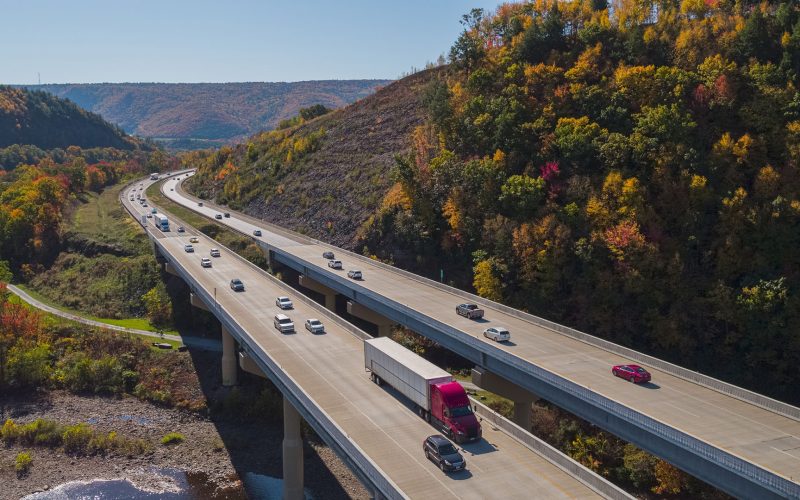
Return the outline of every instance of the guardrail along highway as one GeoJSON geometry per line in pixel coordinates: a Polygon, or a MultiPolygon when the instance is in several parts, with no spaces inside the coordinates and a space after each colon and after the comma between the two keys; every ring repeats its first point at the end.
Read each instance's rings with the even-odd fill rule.
{"type": "MultiPolygon", "coordinates": [[[[284,396],[285,433],[294,435],[284,439],[284,476],[297,473],[297,463],[287,465],[287,453],[296,458],[299,435],[298,412],[346,462],[377,497],[400,498],[567,498],[628,497],[624,492],[563,456],[561,467],[553,463],[487,421],[483,430],[484,440],[462,446],[468,471],[451,475],[444,474],[422,454],[422,441],[437,431],[412,411],[391,391],[373,384],[364,369],[363,340],[367,335],[257,267],[169,215],[171,231],[161,232],[145,214],[150,210],[129,199],[133,193],[139,193],[139,183],[135,183],[121,195],[123,204],[145,227],[157,253],[171,272],[181,277],[192,291],[221,322],[223,327],[223,381],[230,384],[235,378],[235,371],[229,371],[234,338],[248,358],[279,387],[284,396]],[[297,333],[283,335],[273,327],[273,315],[284,312],[294,320],[297,333]],[[302,327],[307,318],[320,318],[325,325],[326,334],[312,334],[302,327]],[[289,295],[294,302],[294,309],[281,312],[275,304],[276,296],[289,295]],[[212,259],[212,267],[201,268],[200,259],[208,256],[212,247],[220,248],[221,256],[212,259]],[[247,289],[243,292],[234,292],[228,285],[232,278],[240,278],[247,289]],[[197,237],[192,253],[184,250],[191,237],[197,237]],[[174,230],[179,223],[187,227],[184,234],[174,230]]],[[[151,182],[143,181],[144,190],[151,182]]],[[[302,462],[298,471],[302,479],[302,462]]]]}
{"type": "MultiPolygon", "coordinates": [[[[361,308],[372,312],[380,321],[400,323],[474,362],[482,370],[532,394],[546,399],[667,460],[686,471],[735,496],[749,498],[800,498],[800,409],[696,373],[463,292],[232,211],[230,216],[217,221],[257,240],[273,265],[290,266],[302,275],[306,286],[326,294],[326,303],[332,304],[331,293],[347,296],[354,310],[361,308]],[[651,384],[635,385],[610,375],[611,365],[637,361],[653,374],[651,384]],[[475,301],[487,312],[483,321],[474,321],[454,314],[456,304],[475,301]],[[492,343],[480,334],[489,325],[506,326],[512,333],[512,343],[492,343]],[[344,265],[344,270],[331,270],[321,253],[332,250],[344,265]],[[345,274],[350,268],[363,271],[363,281],[349,280],[345,274]],[[262,237],[253,236],[254,229],[260,229],[262,237]]],[[[178,181],[168,180],[161,189],[170,199],[209,218],[228,210],[200,200],[183,192],[178,181]]]]}

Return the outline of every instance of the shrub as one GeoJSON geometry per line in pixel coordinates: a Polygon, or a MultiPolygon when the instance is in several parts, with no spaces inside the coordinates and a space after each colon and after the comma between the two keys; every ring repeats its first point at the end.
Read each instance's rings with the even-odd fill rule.
{"type": "Polygon", "coordinates": [[[89,452],[89,444],[95,434],[92,428],[88,425],[84,423],[80,423],[72,426],[67,426],[62,434],[62,439],[65,453],[86,454],[89,452]]]}
{"type": "Polygon", "coordinates": [[[2,439],[5,444],[9,445],[14,443],[19,437],[20,431],[20,427],[11,419],[7,419],[4,424],[0,430],[0,439],[2,439]]]}
{"type": "Polygon", "coordinates": [[[52,447],[60,446],[62,442],[63,427],[56,422],[50,420],[38,419],[30,423],[21,426],[19,436],[19,442],[25,445],[34,445],[52,447]]]}
{"type": "Polygon", "coordinates": [[[27,452],[21,452],[16,456],[15,463],[15,469],[18,476],[22,476],[28,473],[32,464],[32,460],[31,455],[27,452]]]}
{"type": "Polygon", "coordinates": [[[161,441],[162,445],[178,444],[184,441],[184,436],[179,433],[174,432],[166,434],[161,441]]]}
{"type": "Polygon", "coordinates": [[[150,450],[151,444],[143,439],[120,439],[117,448],[119,452],[129,457],[143,454],[150,450]]]}
{"type": "Polygon", "coordinates": [[[52,352],[48,344],[31,345],[27,343],[21,343],[9,349],[7,365],[8,373],[8,378],[12,386],[23,387],[32,387],[37,386],[45,382],[49,379],[52,369],[51,362],[52,352]]]}

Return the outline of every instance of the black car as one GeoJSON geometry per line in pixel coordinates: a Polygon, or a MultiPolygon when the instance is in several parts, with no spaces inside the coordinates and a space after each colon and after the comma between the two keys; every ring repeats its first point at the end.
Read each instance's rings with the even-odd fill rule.
{"type": "Polygon", "coordinates": [[[236,278],[230,281],[230,285],[231,289],[238,292],[239,291],[244,291],[245,289],[243,282],[240,279],[236,278]]]}
{"type": "Polygon", "coordinates": [[[423,443],[423,450],[427,458],[436,464],[444,472],[451,472],[463,470],[466,466],[466,461],[449,440],[443,436],[438,434],[429,436],[423,443]]]}
{"type": "Polygon", "coordinates": [[[226,218],[230,218],[230,213],[226,212],[224,214],[225,219],[226,218]]]}
{"type": "Polygon", "coordinates": [[[334,253],[331,251],[324,251],[322,255],[324,259],[332,260],[335,258],[334,253]]]}

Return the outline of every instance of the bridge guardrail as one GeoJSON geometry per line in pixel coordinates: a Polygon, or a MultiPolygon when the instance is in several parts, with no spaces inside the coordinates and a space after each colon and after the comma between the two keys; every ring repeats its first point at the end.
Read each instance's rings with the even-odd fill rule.
{"type": "MultiPolygon", "coordinates": [[[[199,285],[190,273],[176,260],[172,259],[171,263],[182,276],[194,293],[198,293],[207,304],[217,303],[215,311],[219,319],[231,333],[235,333],[242,344],[246,345],[249,353],[263,371],[272,374],[272,380],[281,388],[285,397],[289,397],[295,407],[310,424],[318,423],[317,429],[321,435],[327,435],[333,442],[335,448],[345,452],[345,458],[354,464],[354,469],[360,471],[377,490],[388,499],[403,499],[408,498],[402,491],[358,445],[350,439],[346,432],[333,421],[328,414],[317,405],[309,395],[302,390],[297,382],[281,368],[280,364],[267,355],[265,349],[261,348],[254,339],[248,336],[234,320],[232,316],[206,289],[199,285]]],[[[274,280],[275,278],[229,249],[217,243],[221,247],[243,262],[274,280]]],[[[144,224],[145,232],[155,245],[159,246],[165,254],[169,255],[157,238],[152,237],[150,228],[144,224]]],[[[123,205],[130,214],[138,220],[137,216],[123,201],[123,205]]],[[[354,332],[351,324],[350,333],[360,336],[354,332]]],[[[278,281],[283,286],[288,286],[278,281]]]]}
{"type": "MultiPolygon", "coordinates": [[[[462,298],[469,302],[473,302],[496,310],[582,342],[651,367],[746,402],[793,419],[800,421],[800,408],[731,384],[693,370],[688,369],[586,333],[475,295],[368,257],[329,244],[311,237],[299,234],[276,225],[244,214],[240,214],[254,223],[266,226],[275,232],[312,244],[323,246],[378,267],[462,298]]],[[[191,199],[200,200],[181,188],[181,195],[191,199]]]]}
{"type": "Polygon", "coordinates": [[[477,416],[490,423],[534,452],[543,457],[606,498],[617,500],[623,499],[628,500],[634,499],[634,497],[601,476],[592,472],[585,467],[539,438],[533,435],[474,398],[470,397],[471,402],[477,416]]]}

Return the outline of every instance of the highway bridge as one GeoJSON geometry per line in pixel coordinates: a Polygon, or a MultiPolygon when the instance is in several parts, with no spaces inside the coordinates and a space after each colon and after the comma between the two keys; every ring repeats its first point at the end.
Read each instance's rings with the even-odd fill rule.
{"type": "MultiPolygon", "coordinates": [[[[432,339],[476,364],[475,382],[512,398],[519,404],[517,423],[527,427],[530,403],[539,396],[667,460],[691,474],[735,496],[743,498],[800,498],[800,409],[566,327],[487,300],[235,212],[230,217],[217,221],[257,240],[273,267],[286,266],[300,273],[300,284],[322,295],[326,306],[334,309],[337,295],[346,296],[348,312],[376,324],[379,334],[396,322],[432,339]],[[654,374],[652,383],[637,386],[611,376],[611,365],[636,361],[654,374]],[[490,342],[480,335],[488,325],[503,325],[512,331],[512,342],[503,345],[490,342]],[[478,303],[487,311],[483,321],[474,321],[455,315],[455,305],[469,301],[478,303]],[[332,250],[344,264],[344,271],[330,269],[321,254],[332,250]],[[348,280],[345,271],[356,268],[363,272],[363,281],[348,280]],[[252,236],[255,229],[261,230],[261,237],[252,236]]],[[[168,180],[161,191],[172,200],[210,219],[227,210],[184,193],[178,181],[168,180]]]]}
{"type": "Polygon", "coordinates": [[[368,335],[257,267],[172,216],[171,232],[159,231],[146,215],[150,210],[129,199],[136,193],[144,193],[150,181],[135,182],[121,193],[121,202],[143,226],[166,270],[182,278],[191,290],[193,304],[213,313],[221,323],[223,340],[222,379],[224,385],[236,384],[237,364],[246,370],[264,375],[273,381],[284,395],[284,439],[283,443],[285,498],[302,498],[302,439],[300,433],[300,416],[312,426],[320,437],[346,462],[376,498],[631,498],[624,492],[476,402],[476,408],[483,421],[483,441],[462,446],[469,470],[447,476],[423,456],[422,441],[436,430],[418,416],[392,391],[372,384],[363,366],[363,341],[368,335]],[[280,334],[273,326],[273,315],[281,311],[274,305],[276,296],[287,295],[294,299],[295,308],[287,312],[298,326],[295,334],[280,334]],[[305,318],[321,318],[327,333],[314,335],[302,328],[305,318]],[[221,257],[213,258],[211,268],[201,268],[200,257],[208,257],[212,246],[221,249],[221,257]],[[235,293],[228,284],[233,277],[243,280],[247,291],[235,293]],[[184,251],[190,237],[198,238],[191,253],[184,251]],[[180,233],[174,230],[177,224],[183,224],[188,232],[180,233]]]}

